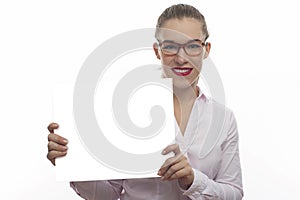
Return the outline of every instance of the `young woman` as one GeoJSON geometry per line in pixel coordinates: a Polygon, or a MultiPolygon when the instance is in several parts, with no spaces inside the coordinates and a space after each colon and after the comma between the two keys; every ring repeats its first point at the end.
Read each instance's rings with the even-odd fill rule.
{"type": "MultiPolygon", "coordinates": [[[[72,182],[71,186],[82,198],[91,200],[102,199],[106,200],[111,199],[133,200],[138,199],[159,199],[163,200],[188,199],[224,199],[233,200],[243,198],[242,179],[238,146],[238,134],[236,122],[233,113],[222,105],[217,103],[203,94],[197,85],[202,66],[203,59],[207,58],[212,44],[205,41],[209,37],[204,16],[195,8],[189,5],[179,4],[167,8],[158,19],[155,36],[158,42],[152,45],[156,56],[161,61],[163,77],[173,78],[174,106],[174,113],[177,124],[176,131],[180,133],[176,137],[176,144],[167,146],[164,150],[165,155],[173,151],[174,156],[166,160],[158,172],[159,178],[152,178],[78,182],[72,182]]],[[[48,127],[50,133],[48,137],[48,158],[55,166],[55,158],[67,155],[67,140],[53,132],[59,125],[55,123],[51,123],[48,127]]]]}

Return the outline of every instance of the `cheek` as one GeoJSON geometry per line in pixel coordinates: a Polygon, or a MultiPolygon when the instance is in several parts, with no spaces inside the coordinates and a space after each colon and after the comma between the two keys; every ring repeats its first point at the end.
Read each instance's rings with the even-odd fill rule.
{"type": "Polygon", "coordinates": [[[172,60],[172,58],[170,57],[162,56],[161,59],[161,64],[165,66],[164,67],[172,66],[169,64],[171,64],[172,60]]]}
{"type": "Polygon", "coordinates": [[[169,73],[170,69],[169,71],[168,66],[162,65],[161,70],[161,72],[162,78],[166,78],[169,77],[169,74],[170,72],[169,73]]]}
{"type": "Polygon", "coordinates": [[[203,61],[202,58],[195,58],[191,60],[190,59],[190,63],[192,66],[200,71],[201,70],[203,61]]]}

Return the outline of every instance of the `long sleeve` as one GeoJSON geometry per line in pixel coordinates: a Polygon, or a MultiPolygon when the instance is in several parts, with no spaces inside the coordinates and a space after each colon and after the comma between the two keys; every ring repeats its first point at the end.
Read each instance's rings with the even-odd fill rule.
{"type": "Polygon", "coordinates": [[[111,180],[107,181],[93,181],[75,182],[71,182],[70,185],[75,191],[76,193],[84,199],[89,200],[116,200],[121,197],[120,196],[123,188],[122,185],[123,180],[111,180]]]}
{"type": "Polygon", "coordinates": [[[238,132],[236,122],[232,112],[229,119],[230,121],[229,126],[226,131],[227,135],[226,139],[222,142],[221,146],[222,152],[222,158],[219,170],[215,178],[211,179],[206,175],[199,170],[193,168],[195,177],[192,186],[187,190],[183,191],[183,195],[187,196],[193,200],[216,199],[223,200],[240,200],[243,196],[242,179],[240,162],[238,144],[238,132]]]}

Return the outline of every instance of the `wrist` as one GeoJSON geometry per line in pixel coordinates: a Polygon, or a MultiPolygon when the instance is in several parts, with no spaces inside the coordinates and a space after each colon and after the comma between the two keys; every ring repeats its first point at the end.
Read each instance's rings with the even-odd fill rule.
{"type": "Polygon", "coordinates": [[[184,190],[188,190],[193,183],[194,179],[194,172],[193,174],[188,176],[181,179],[178,179],[179,186],[184,190]]]}

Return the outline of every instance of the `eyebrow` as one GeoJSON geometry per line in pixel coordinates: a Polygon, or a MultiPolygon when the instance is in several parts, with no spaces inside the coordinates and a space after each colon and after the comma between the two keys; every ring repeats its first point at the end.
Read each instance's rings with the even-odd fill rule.
{"type": "MultiPolygon", "coordinates": [[[[200,41],[203,42],[199,39],[193,39],[186,42],[187,43],[196,41],[200,41]]],[[[165,40],[161,42],[165,42],[178,43],[173,40],[165,40]]]]}

